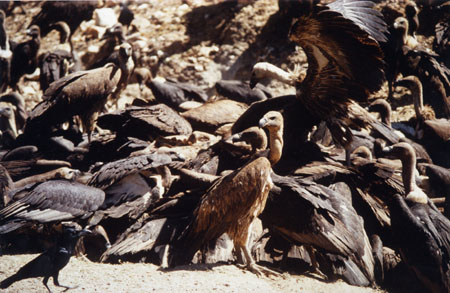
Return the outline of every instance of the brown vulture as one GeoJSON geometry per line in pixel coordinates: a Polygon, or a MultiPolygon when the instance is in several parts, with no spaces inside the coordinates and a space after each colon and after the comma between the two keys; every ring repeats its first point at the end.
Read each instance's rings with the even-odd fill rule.
{"type": "Polygon", "coordinates": [[[12,53],[10,49],[9,39],[5,29],[5,20],[6,16],[3,10],[0,10],[0,72],[1,70],[0,79],[0,92],[5,91],[10,81],[10,69],[12,53]]]}
{"type": "Polygon", "coordinates": [[[396,193],[388,203],[391,215],[392,232],[398,249],[402,258],[410,269],[420,281],[426,289],[432,292],[449,292],[450,288],[450,220],[440,213],[424,192],[416,185],[414,174],[416,160],[414,149],[408,144],[403,142],[383,149],[384,155],[396,158],[402,160],[402,171],[403,183],[405,190],[405,196],[396,193]]]}
{"type": "Polygon", "coordinates": [[[26,124],[24,133],[27,137],[36,138],[36,136],[48,134],[50,128],[69,120],[77,114],[81,119],[83,131],[88,133],[88,140],[91,141],[91,135],[95,126],[98,113],[102,111],[110,94],[115,95],[126,86],[129,75],[134,66],[131,57],[131,47],[127,42],[120,46],[118,59],[118,64],[112,63],[108,63],[103,67],[86,71],[75,72],[52,83],[44,93],[43,101],[37,105],[31,112],[26,124]]]}
{"type": "Polygon", "coordinates": [[[270,151],[255,157],[242,167],[227,175],[219,178],[204,194],[194,211],[190,222],[179,238],[174,242],[169,255],[169,265],[172,266],[189,263],[192,259],[196,251],[208,242],[216,239],[226,232],[232,240],[239,260],[244,256],[247,269],[259,275],[263,274],[267,275],[274,274],[271,270],[258,266],[251,255],[248,245],[249,230],[252,222],[264,209],[268,194],[273,185],[271,178],[272,171],[271,166],[277,163],[281,155],[283,143],[282,137],[283,129],[283,122],[282,115],[278,112],[272,111],[265,114],[259,123],[260,127],[268,129],[270,151]]]}
{"type": "MultiPolygon", "coordinates": [[[[316,5],[311,1],[302,1],[300,15],[291,28],[289,38],[301,46],[307,56],[308,66],[306,77],[302,80],[301,76],[294,79],[289,75],[272,75],[287,83],[295,85],[298,102],[297,108],[304,108],[316,119],[326,121],[335,141],[346,148],[351,144],[352,134],[349,128],[354,126],[358,128],[372,123],[373,119],[364,113],[354,101],[365,102],[370,94],[379,90],[384,82],[383,61],[383,55],[377,41],[385,41],[386,23],[380,18],[381,14],[372,8],[374,4],[370,1],[348,0],[338,0],[325,6],[316,5]]],[[[255,85],[262,76],[257,75],[253,72],[251,86],[255,85]]]]}
{"type": "Polygon", "coordinates": [[[349,200],[341,193],[335,192],[329,188],[298,176],[279,176],[273,173],[272,178],[274,186],[270,192],[265,209],[260,216],[264,226],[268,227],[271,233],[279,235],[293,244],[304,245],[310,256],[312,268],[317,272],[323,273],[331,280],[341,278],[352,285],[367,286],[374,284],[374,262],[371,251],[371,246],[364,225],[364,221],[352,206],[351,195],[349,200]]]}
{"type": "Polygon", "coordinates": [[[400,86],[404,86],[410,89],[413,96],[415,110],[417,119],[416,132],[416,137],[428,152],[434,163],[442,166],[448,168],[450,167],[450,120],[445,118],[435,119],[431,119],[427,116],[433,117],[434,112],[423,106],[423,91],[422,84],[419,78],[415,76],[408,76],[396,82],[396,85],[400,86]]]}

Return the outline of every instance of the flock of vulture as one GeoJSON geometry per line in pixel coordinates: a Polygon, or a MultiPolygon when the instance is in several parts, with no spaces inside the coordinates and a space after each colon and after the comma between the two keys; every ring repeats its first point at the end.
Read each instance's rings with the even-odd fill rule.
{"type": "Polygon", "coordinates": [[[16,44],[5,32],[5,17],[12,9],[6,5],[0,12],[0,83],[1,95],[0,228],[0,253],[45,252],[0,283],[0,289],[25,278],[43,277],[46,288],[50,276],[59,287],[58,274],[75,252],[97,262],[152,262],[167,268],[194,263],[234,262],[259,276],[276,276],[286,272],[312,272],[327,280],[341,279],[352,285],[379,287],[393,291],[450,292],[450,1],[409,1],[403,11],[376,8],[374,2],[359,0],[338,0],[325,3],[315,0],[278,0],[280,12],[293,21],[287,37],[305,52],[308,64],[306,76],[283,70],[267,62],[254,62],[252,73],[246,81],[224,80],[217,82],[215,99],[193,84],[152,78],[152,72],[139,64],[142,54],[128,33],[134,13],[123,3],[117,21],[100,36],[103,45],[95,58],[81,60],[74,50],[71,37],[82,21],[91,19],[98,2],[43,2],[28,29],[29,40],[16,44]],[[400,86],[410,91],[416,116],[407,121],[391,122],[393,94],[400,86]],[[42,96],[35,108],[27,109],[18,84],[24,75],[33,73],[38,67],[42,96]],[[137,99],[119,110],[116,102],[131,81],[150,88],[155,98],[152,102],[137,99]],[[274,79],[296,88],[296,94],[274,97],[259,83],[274,79]],[[53,30],[60,32],[60,47],[38,56],[41,38],[53,30]],[[386,83],[389,95],[381,99],[371,99],[386,83]],[[422,44],[416,40],[419,35],[431,38],[433,44],[422,44]],[[107,100],[116,103],[116,111],[106,111],[107,100]]]}

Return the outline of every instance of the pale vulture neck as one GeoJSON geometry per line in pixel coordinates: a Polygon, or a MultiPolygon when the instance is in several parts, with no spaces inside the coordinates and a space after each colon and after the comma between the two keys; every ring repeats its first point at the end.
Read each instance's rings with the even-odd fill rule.
{"type": "Polygon", "coordinates": [[[295,78],[288,72],[272,64],[266,62],[262,62],[255,65],[255,70],[259,70],[262,77],[269,78],[275,79],[283,83],[294,86],[295,84],[295,78]]]}
{"type": "Polygon", "coordinates": [[[423,113],[422,112],[424,108],[423,103],[423,91],[421,82],[417,80],[414,80],[414,84],[411,89],[414,103],[414,108],[416,113],[416,117],[420,119],[424,118],[423,117],[423,113]]]}
{"type": "Polygon", "coordinates": [[[282,154],[283,144],[283,126],[280,126],[280,128],[276,130],[269,131],[269,148],[270,146],[269,161],[270,161],[272,166],[276,164],[280,159],[282,154]]]}
{"type": "Polygon", "coordinates": [[[416,185],[416,183],[414,173],[415,169],[416,161],[415,155],[411,154],[409,154],[401,158],[402,164],[402,177],[405,190],[405,193],[408,194],[413,190],[415,189],[416,185]]]}

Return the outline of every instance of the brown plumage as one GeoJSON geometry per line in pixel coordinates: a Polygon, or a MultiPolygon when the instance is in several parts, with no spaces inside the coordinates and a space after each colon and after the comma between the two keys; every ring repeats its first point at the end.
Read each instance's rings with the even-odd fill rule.
{"type": "Polygon", "coordinates": [[[348,108],[352,101],[366,101],[369,94],[379,90],[384,79],[383,69],[382,52],[376,40],[385,41],[384,33],[387,27],[376,11],[371,9],[372,3],[368,1],[361,5],[361,1],[335,1],[327,7],[313,7],[314,12],[300,17],[290,30],[290,39],[300,45],[306,53],[308,61],[308,71],[304,80],[298,79],[296,83],[297,97],[307,109],[322,120],[326,121],[336,141],[345,146],[351,141],[352,136],[347,126],[361,123],[358,117],[351,117],[348,108]]]}
{"type": "Polygon", "coordinates": [[[247,243],[251,222],[263,211],[269,191],[273,185],[270,177],[271,171],[271,165],[277,162],[281,155],[282,143],[283,120],[280,112],[270,111],[260,121],[260,126],[269,130],[270,136],[270,150],[269,159],[264,156],[257,156],[245,165],[232,173],[218,179],[207,191],[194,211],[191,223],[174,245],[169,265],[177,265],[190,262],[193,256],[198,249],[209,241],[216,239],[224,233],[228,234],[233,241],[240,260],[243,252],[248,269],[257,274],[270,274],[271,271],[257,266],[250,253],[247,243]]]}
{"type": "Polygon", "coordinates": [[[95,121],[99,113],[103,108],[109,95],[116,93],[125,87],[133,65],[131,58],[131,46],[127,43],[121,44],[118,65],[110,62],[101,68],[85,71],[75,72],[51,84],[49,88],[45,91],[42,102],[37,105],[31,112],[27,121],[24,133],[30,137],[34,137],[47,134],[51,127],[69,120],[73,116],[78,115],[81,119],[83,127],[83,131],[88,133],[89,142],[95,126],[95,121]]]}

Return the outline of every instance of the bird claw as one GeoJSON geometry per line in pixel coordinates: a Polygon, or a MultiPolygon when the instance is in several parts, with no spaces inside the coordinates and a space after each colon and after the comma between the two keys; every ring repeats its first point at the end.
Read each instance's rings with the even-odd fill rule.
{"type": "Polygon", "coordinates": [[[249,264],[251,265],[247,265],[246,268],[257,275],[258,277],[262,277],[263,275],[270,278],[271,277],[282,277],[282,274],[268,268],[263,267],[256,264],[249,264]]]}

